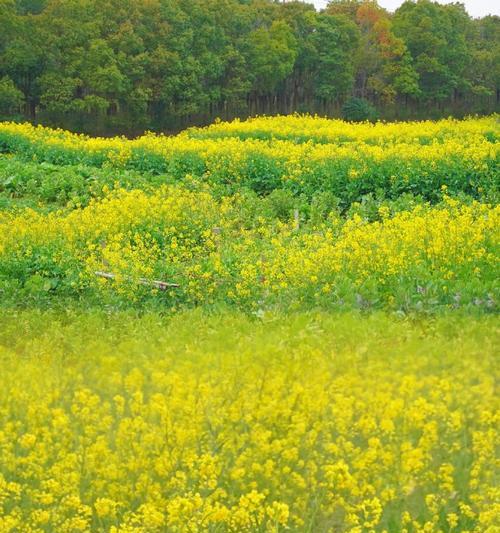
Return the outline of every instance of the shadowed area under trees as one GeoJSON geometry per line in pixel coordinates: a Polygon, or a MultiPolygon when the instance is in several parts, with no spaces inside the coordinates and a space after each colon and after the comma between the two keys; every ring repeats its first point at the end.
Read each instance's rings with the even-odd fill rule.
{"type": "Polygon", "coordinates": [[[0,0],[0,119],[32,121],[95,134],[124,133],[131,136],[146,130],[176,131],[190,125],[203,125],[218,117],[225,119],[253,115],[304,112],[355,119],[408,119],[496,112],[500,102],[500,17],[471,18],[461,4],[441,5],[430,0],[406,1],[393,15],[373,1],[332,0],[324,11],[317,12],[312,5],[300,2],[279,3],[268,0],[0,0]]]}

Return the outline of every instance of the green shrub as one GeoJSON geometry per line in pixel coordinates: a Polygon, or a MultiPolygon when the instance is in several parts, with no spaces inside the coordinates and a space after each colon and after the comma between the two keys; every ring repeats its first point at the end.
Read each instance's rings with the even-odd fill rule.
{"type": "Polygon", "coordinates": [[[377,111],[367,100],[354,97],[347,100],[342,109],[342,115],[345,120],[353,122],[373,121],[377,119],[377,111]]]}

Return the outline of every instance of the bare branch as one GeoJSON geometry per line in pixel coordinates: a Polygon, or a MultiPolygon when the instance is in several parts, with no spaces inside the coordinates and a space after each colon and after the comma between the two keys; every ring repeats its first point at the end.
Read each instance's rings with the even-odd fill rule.
{"type": "MultiPolygon", "coordinates": [[[[161,290],[166,290],[169,288],[177,288],[181,286],[176,283],[164,282],[166,281],[151,280],[144,278],[140,278],[136,281],[143,285],[152,286],[161,290]]],[[[97,271],[93,273],[99,277],[107,279],[116,279],[116,274],[101,271],[97,271]]],[[[132,276],[123,276],[128,280],[133,280],[132,276]]]]}

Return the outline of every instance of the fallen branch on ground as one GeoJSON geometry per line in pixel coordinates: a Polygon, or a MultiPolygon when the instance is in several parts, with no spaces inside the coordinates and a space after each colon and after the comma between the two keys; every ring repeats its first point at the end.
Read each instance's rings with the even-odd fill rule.
{"type": "MultiPolygon", "coordinates": [[[[155,280],[151,280],[144,278],[140,278],[136,281],[143,285],[152,286],[161,290],[166,290],[169,288],[177,288],[181,286],[179,284],[161,281],[155,280]]],[[[97,271],[93,273],[99,277],[107,279],[116,279],[117,276],[115,274],[101,271],[97,271]]],[[[128,280],[134,280],[134,278],[130,276],[122,276],[128,280]]]]}

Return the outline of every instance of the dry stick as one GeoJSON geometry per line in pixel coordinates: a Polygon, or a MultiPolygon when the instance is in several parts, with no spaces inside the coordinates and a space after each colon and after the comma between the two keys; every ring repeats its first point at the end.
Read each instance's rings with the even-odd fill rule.
{"type": "Polygon", "coordinates": [[[214,238],[214,242],[216,247],[218,251],[220,251],[221,243],[221,238],[222,228],[220,227],[214,227],[213,226],[212,231],[214,238]]]}
{"type": "Polygon", "coordinates": [[[299,211],[298,209],[294,209],[294,230],[297,231],[300,229],[300,224],[299,211]]]}
{"type": "MultiPolygon", "coordinates": [[[[151,280],[144,278],[139,278],[138,283],[143,285],[152,286],[161,290],[166,290],[169,288],[176,288],[181,286],[175,283],[164,282],[164,281],[151,280]]],[[[96,271],[94,274],[99,277],[107,279],[114,279],[117,277],[115,274],[101,271],[96,271]]],[[[128,281],[134,279],[130,276],[124,276],[128,281]]]]}

